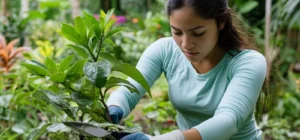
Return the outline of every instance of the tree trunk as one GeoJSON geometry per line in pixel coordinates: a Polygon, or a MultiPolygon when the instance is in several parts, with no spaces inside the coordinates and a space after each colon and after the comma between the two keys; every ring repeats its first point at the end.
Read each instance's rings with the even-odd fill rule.
{"type": "MultiPolygon", "coordinates": [[[[21,7],[20,14],[22,18],[24,18],[28,16],[29,8],[29,0],[21,0],[21,7]]],[[[26,36],[24,38],[24,43],[21,45],[26,46],[30,46],[30,43],[29,38],[30,37],[26,36]]]]}
{"type": "Polygon", "coordinates": [[[2,11],[1,9],[1,16],[8,16],[7,5],[7,0],[2,0],[1,7],[2,11]]]}
{"type": "Polygon", "coordinates": [[[80,1],[78,0],[70,0],[70,1],[72,8],[72,17],[73,19],[78,16],[80,16],[80,1]]]}
{"type": "Polygon", "coordinates": [[[271,22],[271,8],[272,0],[266,0],[266,5],[265,12],[266,12],[265,19],[265,55],[267,62],[267,73],[266,80],[269,81],[270,77],[270,73],[272,65],[272,51],[270,45],[270,40],[271,24],[270,26],[271,22]]]}
{"type": "Polygon", "coordinates": [[[21,0],[21,9],[20,13],[23,18],[27,17],[29,9],[29,0],[21,0]]]}
{"type": "Polygon", "coordinates": [[[107,12],[110,8],[110,0],[100,0],[101,5],[101,9],[105,12],[107,12]]]}
{"type": "Polygon", "coordinates": [[[148,11],[147,9],[148,12],[151,8],[151,0],[147,0],[147,7],[148,11]]]}

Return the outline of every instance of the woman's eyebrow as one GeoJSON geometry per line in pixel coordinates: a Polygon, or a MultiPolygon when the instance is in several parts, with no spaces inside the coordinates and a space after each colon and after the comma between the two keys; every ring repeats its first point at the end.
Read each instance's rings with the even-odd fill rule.
{"type": "MultiPolygon", "coordinates": [[[[195,27],[191,29],[187,30],[190,31],[191,31],[199,29],[204,27],[206,26],[198,26],[196,27],[195,27]]],[[[181,30],[177,28],[171,25],[171,29],[172,28],[176,30],[181,30]]]]}

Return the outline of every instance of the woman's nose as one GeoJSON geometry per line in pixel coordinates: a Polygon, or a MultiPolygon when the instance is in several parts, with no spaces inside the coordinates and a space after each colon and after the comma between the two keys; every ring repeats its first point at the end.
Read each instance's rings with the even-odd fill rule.
{"type": "Polygon", "coordinates": [[[187,37],[183,37],[182,42],[182,46],[185,50],[189,50],[193,48],[194,47],[194,43],[190,40],[191,39],[187,37]]]}

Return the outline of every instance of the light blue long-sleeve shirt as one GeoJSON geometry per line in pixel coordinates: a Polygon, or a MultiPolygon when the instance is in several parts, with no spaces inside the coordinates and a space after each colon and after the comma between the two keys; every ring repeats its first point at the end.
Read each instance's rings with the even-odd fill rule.
{"type": "MultiPolygon", "coordinates": [[[[172,38],[170,37],[160,39],[149,46],[142,55],[136,67],[143,75],[150,86],[158,79],[162,72],[164,73],[169,85],[169,97],[171,102],[177,111],[176,121],[181,131],[193,128],[197,129],[201,135],[203,140],[224,140],[228,139],[237,140],[258,140],[262,139],[262,131],[257,127],[254,115],[254,109],[260,93],[266,74],[266,61],[264,56],[258,52],[253,50],[233,51],[227,52],[218,64],[208,72],[204,74],[200,74],[196,72],[191,63],[185,56],[172,38]]],[[[108,106],[113,105],[121,107],[124,112],[124,117],[127,116],[145,94],[145,90],[133,80],[129,78],[130,82],[134,84],[142,94],[129,93],[131,92],[122,86],[111,94],[107,102],[108,106]]]]}

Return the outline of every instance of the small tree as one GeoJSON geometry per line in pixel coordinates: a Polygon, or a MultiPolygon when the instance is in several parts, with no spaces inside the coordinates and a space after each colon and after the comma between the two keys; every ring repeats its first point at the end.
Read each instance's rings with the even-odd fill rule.
{"type": "MultiPolygon", "coordinates": [[[[84,17],[76,17],[74,20],[74,26],[63,23],[59,33],[74,44],[67,44],[67,46],[73,49],[76,53],[65,58],[59,63],[57,63],[50,58],[46,58],[45,65],[33,60],[24,60],[21,64],[27,68],[36,75],[38,75],[42,78],[46,78],[49,83],[52,83],[48,90],[41,90],[33,94],[34,97],[41,99],[53,105],[58,109],[63,111],[71,118],[75,121],[84,121],[84,116],[89,116],[93,122],[102,123],[110,123],[111,121],[108,108],[105,102],[105,97],[109,89],[116,86],[124,86],[132,92],[139,94],[139,92],[136,87],[126,80],[116,77],[110,75],[112,71],[120,72],[125,74],[136,81],[148,92],[151,98],[151,93],[148,84],[140,72],[133,66],[120,62],[111,55],[104,51],[107,45],[114,45],[114,42],[109,37],[125,29],[121,27],[113,29],[111,28],[117,20],[111,20],[110,18],[114,10],[109,10],[106,15],[102,10],[99,20],[97,20],[91,15],[87,13],[84,13],[84,17]],[[73,63],[72,62],[74,55],[81,56],[83,59],[73,63]],[[69,104],[70,100],[76,103],[75,108],[69,104]]],[[[46,128],[52,124],[48,124],[43,127],[31,133],[30,138],[32,139],[37,138],[46,132],[46,128]]]]}

